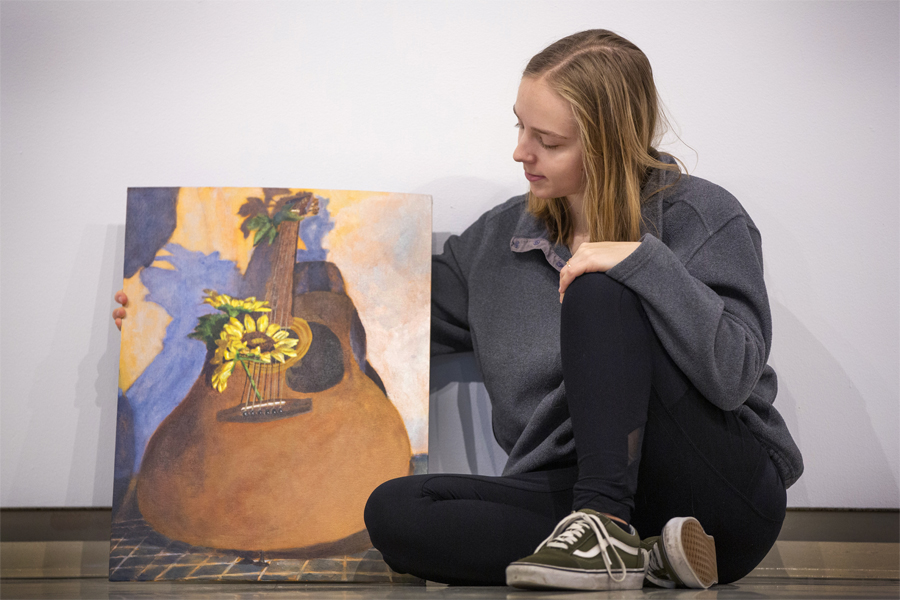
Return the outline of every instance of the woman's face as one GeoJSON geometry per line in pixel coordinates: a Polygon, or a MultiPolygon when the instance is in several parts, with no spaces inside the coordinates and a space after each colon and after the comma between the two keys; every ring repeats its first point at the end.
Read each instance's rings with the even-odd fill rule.
{"type": "Polygon", "coordinates": [[[533,194],[540,198],[552,198],[567,197],[570,202],[580,199],[584,184],[582,150],[576,121],[570,104],[541,80],[525,76],[520,84],[514,110],[517,119],[518,141],[513,157],[515,161],[522,163],[533,194]]]}

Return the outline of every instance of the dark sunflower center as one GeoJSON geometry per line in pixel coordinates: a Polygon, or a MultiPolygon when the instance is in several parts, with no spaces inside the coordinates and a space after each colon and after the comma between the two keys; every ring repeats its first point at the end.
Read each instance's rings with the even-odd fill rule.
{"type": "Polygon", "coordinates": [[[261,352],[269,352],[275,349],[275,343],[273,339],[266,335],[260,332],[247,332],[242,337],[242,341],[247,344],[249,349],[259,348],[261,352]]]}

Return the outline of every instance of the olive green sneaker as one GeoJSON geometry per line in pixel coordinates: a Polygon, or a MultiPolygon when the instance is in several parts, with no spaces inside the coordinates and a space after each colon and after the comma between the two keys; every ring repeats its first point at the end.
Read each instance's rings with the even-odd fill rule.
{"type": "Polygon", "coordinates": [[[649,566],[646,577],[647,581],[657,586],[666,588],[685,587],[690,588],[705,589],[718,582],[714,538],[706,534],[699,522],[694,517],[680,517],[669,520],[659,537],[648,538],[641,542],[642,548],[649,553],[649,566]]]}
{"type": "Polygon", "coordinates": [[[649,559],[647,550],[642,548],[636,531],[627,532],[609,518],[588,508],[572,513],[561,521],[547,539],[539,545],[534,554],[512,563],[506,570],[507,585],[520,588],[535,589],[608,590],[641,589],[649,559]]]}

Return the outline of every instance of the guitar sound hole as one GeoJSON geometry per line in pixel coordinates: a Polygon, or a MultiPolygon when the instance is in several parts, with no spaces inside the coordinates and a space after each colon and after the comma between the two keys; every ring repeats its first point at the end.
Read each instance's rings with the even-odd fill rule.
{"type": "Polygon", "coordinates": [[[339,338],[325,325],[314,322],[309,322],[312,335],[312,341],[308,351],[299,362],[287,370],[285,379],[288,386],[295,391],[302,393],[314,393],[323,391],[337,385],[344,377],[343,354],[339,338]]]}

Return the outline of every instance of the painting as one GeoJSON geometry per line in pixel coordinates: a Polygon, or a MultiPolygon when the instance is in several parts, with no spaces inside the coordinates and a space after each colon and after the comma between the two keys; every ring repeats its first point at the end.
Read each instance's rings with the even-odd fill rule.
{"type": "Polygon", "coordinates": [[[427,470],[431,223],[431,198],[425,195],[285,188],[180,188],[130,188],[127,197],[124,281],[130,312],[122,327],[110,569],[110,580],[246,580],[424,583],[391,571],[371,546],[362,516],[367,497],[382,481],[427,470]]]}

